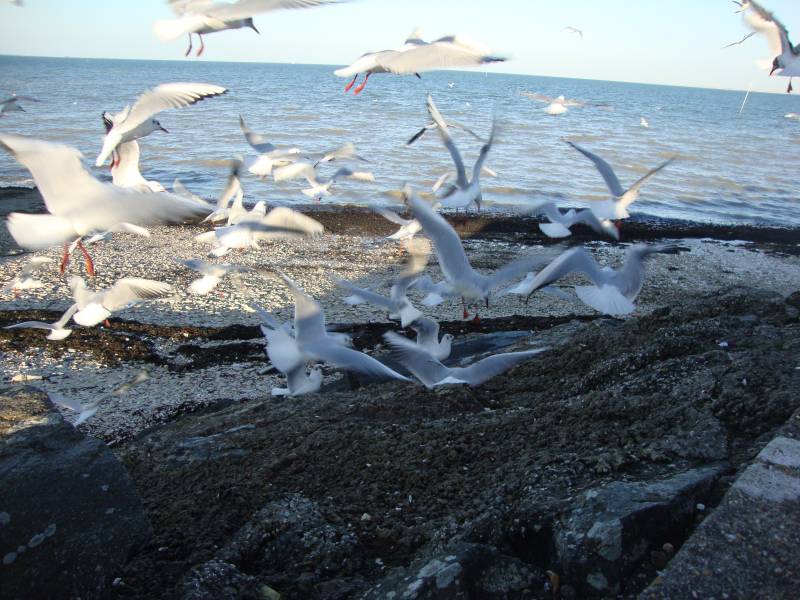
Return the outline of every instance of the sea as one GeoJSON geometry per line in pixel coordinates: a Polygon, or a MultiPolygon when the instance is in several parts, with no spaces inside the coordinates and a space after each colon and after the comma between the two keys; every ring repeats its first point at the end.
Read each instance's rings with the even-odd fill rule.
{"type": "MultiPolygon", "coordinates": [[[[0,133],[16,133],[75,146],[84,154],[87,167],[100,178],[109,178],[107,169],[92,166],[102,144],[102,111],[119,111],[145,90],[161,83],[184,81],[212,83],[228,87],[228,94],[183,109],[166,111],[157,117],[170,134],[157,132],[142,140],[141,173],[169,188],[177,178],[198,195],[214,200],[225,185],[226,172],[220,161],[252,154],[239,128],[239,118],[276,145],[297,147],[306,152],[323,152],[351,141],[368,161],[357,168],[374,172],[375,182],[338,182],[327,203],[387,206],[397,202],[396,192],[406,183],[421,191],[429,190],[436,179],[453,165],[435,130],[410,147],[405,142],[429,120],[424,103],[429,92],[447,120],[459,121],[486,138],[496,118],[497,138],[486,163],[498,176],[483,178],[484,203],[491,211],[523,210],[549,199],[562,206],[588,206],[591,201],[607,198],[606,186],[592,164],[564,142],[569,139],[604,157],[614,167],[624,187],[673,155],[678,159],[652,179],[630,212],[707,223],[800,227],[800,121],[786,116],[800,112],[800,95],[751,93],[745,102],[745,92],[491,73],[479,70],[426,72],[422,78],[375,75],[359,97],[343,91],[346,81],[333,75],[335,67],[320,65],[118,60],[0,56],[0,90],[40,98],[40,103],[23,102],[26,112],[13,112],[0,119],[0,133]],[[548,116],[543,104],[529,99],[522,92],[537,92],[553,97],[561,95],[587,103],[560,116],[548,116]],[[640,124],[642,116],[649,122],[649,129],[640,124]]],[[[300,182],[281,183],[250,178],[244,180],[245,200],[307,204],[300,182]]],[[[34,186],[30,174],[7,153],[0,152],[0,186],[34,186]]],[[[482,143],[456,129],[452,134],[470,170],[482,143]]]]}

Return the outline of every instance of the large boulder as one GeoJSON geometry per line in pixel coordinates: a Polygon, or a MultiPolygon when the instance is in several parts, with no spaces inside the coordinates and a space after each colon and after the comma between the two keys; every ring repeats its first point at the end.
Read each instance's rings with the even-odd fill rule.
{"type": "Polygon", "coordinates": [[[117,571],[134,547],[148,540],[151,531],[138,494],[125,470],[102,441],[86,437],[63,418],[44,393],[32,388],[0,389],[0,541],[0,588],[5,599],[78,597],[86,599],[107,597],[109,587],[117,571]]]}

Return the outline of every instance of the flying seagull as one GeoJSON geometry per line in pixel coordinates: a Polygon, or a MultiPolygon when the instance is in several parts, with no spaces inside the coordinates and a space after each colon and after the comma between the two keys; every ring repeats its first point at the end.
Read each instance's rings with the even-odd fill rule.
{"type": "Polygon", "coordinates": [[[598,219],[605,219],[618,220],[630,217],[627,209],[639,196],[641,188],[655,175],[674,161],[674,157],[668,160],[650,171],[638,180],[628,189],[623,189],[616,175],[610,165],[599,156],[569,141],[569,145],[591,160],[603,178],[612,196],[610,200],[597,203],[590,208],[598,219]]]}
{"type": "Polygon", "coordinates": [[[260,13],[283,9],[292,9],[309,8],[343,1],[345,0],[240,0],[233,2],[214,2],[210,0],[167,0],[177,18],[169,20],[159,20],[155,22],[153,28],[156,35],[161,41],[172,41],[184,35],[189,35],[189,46],[185,54],[187,57],[192,51],[192,33],[197,34],[201,45],[196,55],[201,56],[205,48],[203,35],[226,30],[249,28],[260,34],[253,21],[253,16],[260,13]]]}
{"type": "Polygon", "coordinates": [[[726,49],[734,46],[742,44],[745,41],[756,34],[758,32],[753,31],[745,35],[741,40],[728,44],[721,49],[726,49]]]}
{"type": "MultiPolygon", "coordinates": [[[[167,193],[141,192],[125,189],[96,179],[81,165],[81,153],[72,147],[10,134],[0,134],[0,145],[30,171],[37,186],[43,197],[48,214],[10,213],[6,226],[18,245],[29,250],[39,250],[63,244],[66,253],[71,242],[92,233],[117,229],[123,223],[145,225],[166,222],[179,222],[204,216],[212,210],[210,205],[167,193]]],[[[86,259],[88,273],[94,274],[92,259],[80,241],[78,245],[86,259]]]]}
{"type": "Polygon", "coordinates": [[[569,237],[572,233],[570,229],[575,224],[583,224],[591,228],[598,233],[607,235],[619,241],[619,231],[616,225],[609,219],[599,219],[590,209],[570,210],[562,214],[553,202],[546,202],[535,207],[534,212],[542,213],[549,219],[550,223],[539,223],[539,229],[550,238],[560,238],[569,237]]]}
{"type": "Polygon", "coordinates": [[[444,208],[466,208],[474,202],[479,211],[482,199],[480,184],[480,177],[484,164],[493,144],[497,126],[493,123],[489,139],[482,147],[478,158],[473,166],[472,178],[468,179],[462,156],[449,133],[449,129],[430,95],[427,96],[427,108],[444,145],[449,152],[455,166],[456,174],[455,184],[439,201],[444,208]]]}
{"type": "MultiPolygon", "coordinates": [[[[113,162],[111,167],[112,183],[120,187],[129,188],[141,191],[164,192],[165,188],[158,182],[146,180],[141,174],[139,166],[140,154],[140,148],[136,140],[120,143],[115,150],[118,159],[113,162]]],[[[103,115],[103,121],[107,133],[114,126],[113,116],[106,111],[103,115]]]]}
{"type": "Polygon", "coordinates": [[[738,12],[742,12],[744,20],[748,26],[756,32],[766,34],[772,56],[770,75],[789,77],[789,82],[786,93],[791,93],[793,89],[792,84],[792,78],[800,76],[800,45],[792,46],[787,28],[770,12],[766,10],[754,0],[745,0],[739,4],[741,8],[738,12]]]}
{"type": "Polygon", "coordinates": [[[578,35],[583,39],[584,35],[583,36],[583,31],[577,28],[570,26],[568,26],[564,28],[565,30],[578,35]]]}
{"type": "Polygon", "coordinates": [[[505,61],[505,58],[492,55],[489,49],[480,44],[455,35],[446,36],[428,43],[421,39],[419,30],[415,30],[406,40],[402,48],[398,50],[388,50],[366,53],[349,66],[333,71],[336,76],[348,78],[352,77],[352,81],[345,87],[345,92],[350,91],[361,73],[365,73],[365,78],[362,84],[355,88],[354,94],[359,94],[365,87],[371,74],[388,73],[399,75],[416,75],[429,70],[461,66],[471,66],[505,61]]]}
{"type": "Polygon", "coordinates": [[[521,283],[508,289],[505,293],[523,295],[529,298],[535,291],[548,286],[571,273],[581,273],[590,279],[594,285],[576,287],[575,291],[582,302],[602,313],[616,316],[629,314],[635,310],[634,301],[642,288],[644,280],[644,260],[655,253],[670,253],[676,250],[675,245],[656,245],[636,244],[627,250],[623,266],[615,270],[608,267],[601,267],[584,247],[571,248],[560,255],[532,278],[528,278],[521,283]]]}
{"type": "Polygon", "coordinates": [[[226,275],[243,273],[252,270],[247,267],[235,265],[211,263],[196,259],[184,260],[179,262],[183,265],[200,273],[203,276],[192,281],[188,289],[189,293],[196,295],[206,295],[218,285],[226,275]]]}
{"type": "Polygon", "coordinates": [[[88,289],[84,280],[80,277],[72,277],[67,281],[78,309],[73,318],[76,323],[90,327],[102,322],[107,319],[112,313],[126,308],[144,300],[162,298],[172,293],[172,286],[162,282],[137,278],[124,278],[119,280],[110,288],[94,291],[88,289]]]}
{"type": "Polygon", "coordinates": [[[26,112],[19,103],[19,101],[40,102],[38,99],[27,96],[20,96],[13,94],[8,98],[0,100],[0,117],[2,117],[8,112],[26,112]]]}
{"type": "Polygon", "coordinates": [[[34,277],[33,274],[45,265],[53,263],[52,258],[35,256],[24,266],[19,274],[14,279],[4,286],[3,293],[13,293],[17,294],[20,290],[37,289],[43,287],[43,283],[34,277]]]}
{"type": "Polygon", "coordinates": [[[220,86],[198,83],[170,83],[160,85],[143,93],[132,106],[128,106],[110,118],[113,125],[107,132],[103,142],[103,146],[94,166],[102,166],[119,144],[144,137],[155,131],[168,132],[154,116],[164,110],[189,106],[208,98],[216,97],[226,93],[227,89],[220,86]]]}
{"type": "Polygon", "coordinates": [[[5,329],[41,329],[49,331],[46,339],[55,341],[62,340],[71,335],[72,329],[66,328],[66,325],[73,316],[78,310],[78,304],[73,304],[55,323],[49,323],[38,321],[33,321],[20,323],[5,327],[5,329]]]}
{"type": "Polygon", "coordinates": [[[339,168],[329,179],[319,179],[316,168],[313,164],[303,161],[299,161],[289,165],[273,170],[273,177],[276,182],[280,182],[304,177],[311,187],[300,191],[309,198],[319,199],[324,196],[332,195],[330,190],[337,180],[344,178],[365,182],[372,182],[376,180],[371,172],[361,171],[355,171],[346,167],[339,168]]]}
{"type": "Polygon", "coordinates": [[[446,367],[427,350],[418,344],[394,332],[386,332],[383,337],[401,364],[407,368],[413,375],[429,389],[439,385],[452,384],[466,384],[470,386],[477,386],[548,349],[542,348],[529,351],[500,354],[487,357],[474,363],[467,367],[446,367]]]}

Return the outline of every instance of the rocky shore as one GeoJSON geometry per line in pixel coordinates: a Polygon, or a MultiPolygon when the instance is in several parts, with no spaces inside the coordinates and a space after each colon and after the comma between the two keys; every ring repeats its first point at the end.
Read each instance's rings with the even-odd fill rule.
{"type": "MultiPolygon", "coordinates": [[[[253,299],[286,318],[291,314],[286,294],[275,285],[252,278],[238,288],[226,280],[215,295],[199,298],[184,292],[193,275],[174,261],[202,255],[204,248],[191,240],[200,227],[156,227],[149,239],[120,236],[94,248],[100,286],[125,275],[162,279],[176,286],[175,296],[121,313],[108,328],[78,329],[63,342],[48,342],[42,332],[0,330],[0,351],[7,396],[25,384],[85,401],[106,393],[145,367],[152,378],[126,395],[109,399],[80,430],[111,445],[139,496],[152,533],[115,566],[105,593],[117,598],[525,598],[634,597],[647,587],[720,501],[730,485],[798,408],[800,322],[798,232],[777,229],[709,227],[637,220],[623,227],[623,242],[676,239],[684,251],[652,259],[635,316],[624,320],[605,318],[580,305],[535,296],[527,306],[516,298],[500,298],[474,322],[461,320],[461,306],[444,305],[432,313],[457,340],[452,363],[491,351],[548,345],[549,351],[476,389],[454,386],[429,391],[415,384],[362,382],[327,370],[321,393],[295,399],[273,399],[269,390],[280,381],[265,358],[256,318],[244,308],[253,299]]],[[[265,245],[262,250],[230,258],[230,262],[282,268],[323,301],[331,323],[353,335],[356,347],[381,357],[381,333],[399,328],[378,311],[344,305],[328,276],[332,273],[378,289],[401,267],[395,245],[382,239],[393,227],[367,211],[326,209],[313,211],[329,233],[319,240],[265,245]]],[[[485,216],[458,223],[474,265],[491,270],[521,252],[558,251],[530,219],[485,216]]],[[[48,274],[45,288],[0,301],[0,326],[31,319],[54,320],[68,302],[64,279],[48,274]]],[[[6,244],[0,264],[0,280],[7,280],[30,258],[6,244]]],[[[590,242],[594,252],[613,264],[619,260],[625,245],[590,242]]],[[[581,232],[566,243],[586,243],[590,236],[581,232]]],[[[15,405],[4,399],[2,418],[15,405]]]]}

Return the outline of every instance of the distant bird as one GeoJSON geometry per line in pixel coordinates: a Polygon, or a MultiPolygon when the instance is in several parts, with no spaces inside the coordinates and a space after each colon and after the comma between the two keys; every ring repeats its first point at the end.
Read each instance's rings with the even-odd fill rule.
{"type": "Polygon", "coordinates": [[[203,35],[226,30],[238,29],[247,27],[260,34],[253,21],[253,16],[260,13],[282,9],[290,9],[309,8],[339,2],[344,0],[240,0],[233,2],[214,2],[210,0],[168,0],[170,6],[178,18],[170,20],[159,20],[154,23],[154,32],[161,41],[171,41],[185,35],[189,35],[189,46],[184,56],[189,56],[192,49],[192,33],[198,34],[201,45],[196,56],[201,56],[205,48],[203,35]]]}
{"type": "Polygon", "coordinates": [[[329,179],[318,179],[317,170],[312,163],[299,161],[290,165],[273,170],[273,177],[276,182],[280,182],[304,177],[311,187],[300,191],[309,198],[319,199],[324,196],[332,195],[330,190],[337,180],[345,178],[365,182],[374,182],[374,176],[371,172],[355,171],[346,167],[339,168],[329,179]]]}
{"type": "Polygon", "coordinates": [[[468,179],[464,163],[460,153],[449,133],[448,127],[429,94],[426,102],[428,110],[444,145],[450,154],[456,169],[456,181],[454,186],[443,196],[439,200],[442,206],[446,208],[466,208],[474,202],[479,211],[482,199],[480,184],[480,175],[484,164],[493,144],[496,128],[494,122],[489,139],[481,148],[479,156],[474,165],[472,172],[472,178],[468,179]]]}
{"type": "Polygon", "coordinates": [[[530,99],[547,104],[548,106],[544,108],[544,112],[552,116],[557,116],[567,113],[570,107],[583,107],[587,103],[573,99],[568,99],[563,95],[554,98],[537,92],[533,93],[527,92],[521,92],[522,95],[530,99]]]}
{"type": "Polygon", "coordinates": [[[196,259],[179,261],[185,266],[200,273],[202,277],[192,281],[188,289],[189,293],[196,295],[206,295],[216,287],[226,275],[233,274],[240,274],[252,270],[246,267],[235,265],[210,263],[196,259]]]}
{"type": "Polygon", "coordinates": [[[542,213],[549,219],[550,223],[539,223],[539,229],[550,238],[560,238],[569,237],[572,233],[570,229],[575,224],[583,224],[591,228],[598,233],[607,235],[619,241],[619,231],[616,225],[609,219],[600,219],[589,209],[576,210],[572,209],[565,213],[561,213],[553,202],[546,202],[535,207],[533,211],[542,213]]]}
{"type": "Polygon", "coordinates": [[[73,330],[65,327],[69,321],[78,310],[78,304],[73,304],[55,323],[49,323],[38,321],[32,321],[6,326],[5,329],[42,329],[50,332],[46,337],[46,339],[54,341],[62,340],[70,336],[73,330]]]}
{"type": "Polygon", "coordinates": [[[303,360],[325,362],[335,367],[364,374],[373,377],[398,379],[409,382],[409,379],[386,366],[379,361],[361,352],[345,347],[325,330],[325,316],[320,303],[306,293],[292,280],[282,273],[279,274],[280,279],[289,290],[294,300],[294,332],[297,348],[303,360]]]}
{"type": "MultiPolygon", "coordinates": [[[[0,145],[30,171],[37,186],[43,197],[48,214],[10,213],[7,226],[12,236],[21,247],[31,250],[43,249],[63,244],[66,253],[71,242],[92,233],[113,230],[125,222],[141,226],[165,222],[179,222],[204,216],[212,209],[210,205],[167,193],[137,192],[101,182],[88,173],[81,163],[81,153],[71,147],[10,134],[0,134],[0,145]]],[[[77,246],[84,254],[89,274],[95,273],[91,258],[80,241],[77,246]]]]}
{"type": "MultiPolygon", "coordinates": [[[[165,188],[158,181],[148,181],[142,176],[139,168],[140,148],[136,140],[119,144],[115,150],[118,159],[111,164],[112,184],[122,187],[134,189],[140,191],[165,192],[165,188]]],[[[107,133],[114,126],[112,114],[105,112],[102,117],[107,133]]]]}
{"type": "Polygon", "coordinates": [[[466,384],[472,386],[477,386],[548,349],[543,348],[522,352],[516,352],[493,355],[478,361],[467,367],[446,367],[429,352],[425,348],[394,332],[386,332],[383,337],[400,363],[405,367],[422,383],[429,389],[440,385],[453,384],[466,384]]]}
{"type": "Polygon", "coordinates": [[[541,257],[525,256],[509,263],[489,276],[478,273],[470,264],[458,235],[451,225],[426,202],[412,194],[408,200],[415,217],[421,224],[426,235],[433,244],[445,281],[427,287],[422,291],[428,291],[436,296],[436,304],[447,298],[462,297],[465,319],[468,315],[465,299],[477,299],[485,301],[488,306],[491,293],[494,289],[535,268],[542,263],[541,257]]]}
{"type": "Polygon", "coordinates": [[[110,317],[112,313],[126,308],[144,300],[162,298],[172,293],[173,289],[171,285],[158,281],[135,278],[124,278],[119,280],[110,288],[94,291],[88,289],[82,277],[70,277],[68,283],[78,308],[73,318],[76,323],[90,327],[102,322],[110,317]]]}
{"type": "Polygon", "coordinates": [[[216,97],[226,93],[227,89],[219,86],[199,83],[170,83],[160,85],[143,93],[132,106],[127,107],[108,119],[114,124],[107,132],[103,142],[103,146],[94,166],[102,166],[119,144],[144,137],[155,131],[169,132],[153,116],[164,110],[189,106],[208,98],[216,97]]]}
{"type": "Polygon", "coordinates": [[[503,57],[493,56],[487,48],[465,38],[451,35],[429,42],[421,39],[419,30],[415,30],[406,40],[402,48],[398,50],[388,50],[366,53],[349,66],[333,71],[336,76],[353,79],[345,88],[345,92],[350,91],[361,73],[365,73],[365,78],[362,84],[355,88],[354,93],[359,94],[365,87],[371,74],[388,73],[399,75],[416,75],[429,70],[460,66],[471,66],[506,61],[503,57]]]}
{"type": "Polygon", "coordinates": [[[564,28],[565,30],[575,34],[578,34],[581,38],[582,39],[584,38],[583,31],[574,27],[570,26],[568,26],[564,28]]]}
{"type": "Polygon", "coordinates": [[[751,37],[757,34],[755,33],[758,33],[754,31],[747,34],[740,40],[726,45],[721,49],[726,49],[741,44],[751,37]]]}
{"type": "Polygon", "coordinates": [[[640,117],[640,126],[645,128],[649,128],[650,126],[649,122],[648,121],[645,117],[640,117]]]}
{"type": "Polygon", "coordinates": [[[612,196],[611,200],[595,203],[591,207],[592,212],[600,219],[620,220],[630,217],[627,209],[639,196],[641,188],[655,175],[674,161],[674,157],[668,160],[650,171],[638,180],[628,189],[623,189],[616,175],[610,165],[604,160],[595,154],[573,143],[568,141],[569,145],[591,160],[603,178],[612,196]]]}
{"type": "Polygon", "coordinates": [[[788,113],[784,116],[787,119],[796,120],[800,121],[800,114],[792,112],[788,113]]]}
{"type": "Polygon", "coordinates": [[[574,272],[581,273],[590,279],[594,285],[576,287],[575,291],[581,301],[601,313],[616,316],[629,314],[635,310],[634,301],[642,288],[644,280],[644,260],[655,253],[675,252],[677,248],[673,245],[656,245],[636,244],[627,250],[624,264],[617,270],[599,265],[584,247],[572,248],[564,252],[533,277],[527,279],[521,283],[508,289],[505,293],[529,296],[539,289],[543,288],[574,272]]]}
{"type": "Polygon", "coordinates": [[[27,96],[20,96],[13,94],[8,98],[0,100],[0,117],[2,117],[8,112],[26,112],[19,103],[19,101],[40,102],[38,99],[27,96]]]}
{"type": "Polygon", "coordinates": [[[53,263],[52,258],[35,256],[26,264],[25,264],[19,274],[11,281],[4,286],[3,291],[6,294],[13,293],[17,294],[21,290],[26,290],[42,288],[44,284],[33,276],[35,272],[42,268],[45,265],[53,263]]]}
{"type": "Polygon", "coordinates": [[[391,287],[390,297],[386,297],[374,292],[357,286],[351,282],[339,278],[333,279],[337,286],[351,294],[344,301],[352,305],[367,303],[389,311],[389,319],[399,319],[403,328],[408,327],[423,314],[412,305],[407,296],[408,290],[427,264],[430,245],[427,245],[427,252],[410,252],[407,266],[399,275],[391,287]]]}
{"type": "Polygon", "coordinates": [[[786,93],[793,92],[792,78],[800,76],[800,45],[795,46],[790,42],[788,30],[772,13],[766,10],[754,0],[745,0],[739,4],[741,8],[738,12],[743,12],[744,22],[756,32],[766,34],[772,56],[770,75],[776,75],[790,78],[786,93]]]}

